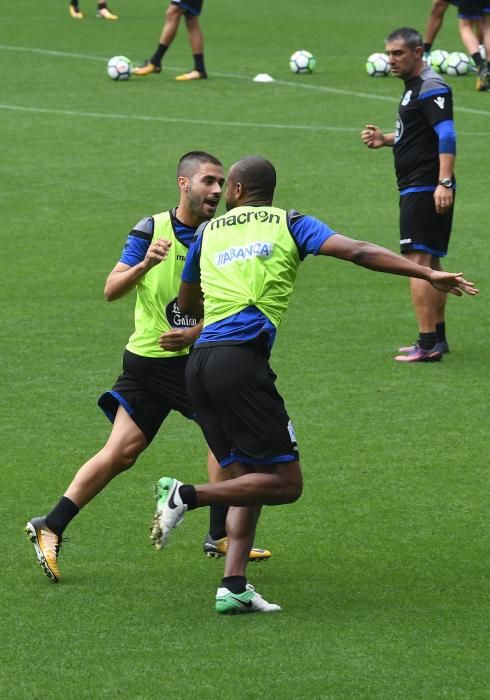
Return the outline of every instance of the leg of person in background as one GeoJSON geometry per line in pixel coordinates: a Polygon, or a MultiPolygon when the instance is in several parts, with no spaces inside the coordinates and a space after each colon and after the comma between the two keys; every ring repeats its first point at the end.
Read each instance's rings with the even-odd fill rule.
{"type": "Polygon", "coordinates": [[[114,21],[118,19],[118,16],[111,12],[106,3],[105,0],[98,0],[97,6],[96,17],[101,19],[110,20],[114,21]]]}
{"type": "Polygon", "coordinates": [[[207,76],[204,63],[204,39],[200,25],[198,16],[187,14],[185,18],[189,41],[194,59],[194,69],[184,74],[177,76],[176,79],[180,81],[187,80],[205,79],[207,76]]]}
{"type": "MultiPolygon", "coordinates": [[[[488,77],[489,73],[487,64],[481,55],[480,48],[480,44],[474,29],[474,18],[469,18],[459,17],[459,28],[461,39],[471,57],[475,64],[478,75],[476,85],[477,91],[486,91],[488,88],[488,77]]],[[[485,42],[485,22],[483,25],[483,38],[485,42]]]]}
{"type": "MultiPolygon", "coordinates": [[[[414,346],[399,349],[399,352],[406,353],[396,356],[395,360],[401,362],[428,361],[438,361],[442,359],[442,354],[448,351],[447,342],[445,336],[445,317],[446,295],[438,291],[428,283],[423,280],[410,278],[410,288],[412,303],[417,318],[419,334],[417,342],[414,346]]],[[[407,258],[422,265],[436,269],[441,269],[439,259],[423,251],[413,251],[405,254],[407,258]]]]}
{"type": "Polygon", "coordinates": [[[181,8],[171,3],[166,11],[165,22],[160,37],[158,47],[152,56],[142,66],[134,68],[133,75],[140,76],[144,76],[161,72],[161,63],[166,52],[174,40],[178,30],[181,18],[184,12],[181,8]]]}
{"type": "Polygon", "coordinates": [[[424,36],[424,42],[423,46],[424,50],[424,58],[427,59],[430,53],[432,45],[442,25],[445,13],[449,6],[448,0],[433,0],[431,11],[428,19],[424,36]]]}
{"type": "Polygon", "coordinates": [[[69,12],[72,18],[81,20],[82,18],[83,20],[83,13],[80,11],[79,4],[78,0],[71,0],[69,6],[69,12]]]}

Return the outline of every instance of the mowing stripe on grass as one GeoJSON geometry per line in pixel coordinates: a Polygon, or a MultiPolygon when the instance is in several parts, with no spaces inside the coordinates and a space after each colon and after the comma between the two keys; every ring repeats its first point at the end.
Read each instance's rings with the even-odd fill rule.
{"type": "Polygon", "coordinates": [[[359,128],[340,127],[324,125],[275,124],[231,121],[206,120],[179,118],[145,115],[129,115],[110,113],[85,112],[72,110],[62,110],[37,107],[27,107],[16,105],[0,104],[0,110],[8,110],[18,112],[24,112],[44,114],[53,114],[72,117],[81,117],[101,119],[109,119],[132,120],[151,122],[178,123],[183,123],[197,125],[206,125],[228,127],[234,128],[237,127],[281,129],[305,130],[310,131],[325,131],[348,132],[359,133],[359,128]]]}
{"type": "MultiPolygon", "coordinates": [[[[400,100],[394,97],[373,93],[356,91],[311,84],[295,81],[275,80],[273,84],[287,87],[291,87],[310,90],[327,93],[366,99],[386,101],[396,103],[400,100]]],[[[36,47],[25,47],[6,45],[0,44],[0,50],[6,50],[36,53],[65,58],[72,58],[101,61],[107,61],[107,57],[89,55],[35,48],[36,47]]],[[[211,72],[207,71],[209,75],[219,77],[231,78],[235,80],[243,80],[250,81],[251,77],[233,73],[211,72]]],[[[485,116],[490,117],[490,110],[486,110],[464,107],[455,107],[455,111],[485,116]]],[[[185,69],[182,67],[175,67],[169,70],[176,71],[180,71],[185,69]]]]}
{"type": "MultiPolygon", "coordinates": [[[[0,110],[19,112],[56,115],[72,117],[103,119],[168,123],[183,123],[197,125],[205,125],[227,127],[233,128],[238,127],[262,129],[295,130],[311,131],[315,132],[322,131],[354,133],[360,133],[360,127],[341,127],[325,125],[313,125],[261,123],[230,121],[219,121],[179,118],[145,115],[129,115],[110,113],[86,112],[71,110],[62,110],[37,107],[27,107],[0,103],[0,110]]],[[[480,137],[487,136],[487,132],[457,132],[461,136],[469,136],[480,137]]]]}

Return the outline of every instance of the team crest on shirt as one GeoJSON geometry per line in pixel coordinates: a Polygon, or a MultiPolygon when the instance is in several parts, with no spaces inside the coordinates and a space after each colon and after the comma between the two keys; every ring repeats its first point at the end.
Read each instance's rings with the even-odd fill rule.
{"type": "Polygon", "coordinates": [[[410,101],[412,94],[412,90],[408,90],[403,97],[401,104],[402,106],[406,106],[410,101]]]}
{"type": "Polygon", "coordinates": [[[403,121],[401,120],[400,115],[398,115],[395,124],[394,138],[394,142],[395,144],[399,142],[403,135],[404,129],[403,121]]]}
{"type": "Polygon", "coordinates": [[[191,315],[183,314],[178,306],[177,297],[166,306],[166,318],[171,327],[175,328],[182,327],[193,327],[198,323],[197,319],[191,315]]]}

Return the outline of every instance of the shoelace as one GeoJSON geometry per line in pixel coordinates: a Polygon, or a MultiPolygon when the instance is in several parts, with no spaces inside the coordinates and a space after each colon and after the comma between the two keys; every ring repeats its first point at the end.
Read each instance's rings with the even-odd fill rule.
{"type": "Polygon", "coordinates": [[[50,554],[54,554],[57,559],[58,556],[63,542],[69,541],[69,538],[64,538],[57,535],[53,532],[49,530],[43,529],[41,531],[43,537],[46,544],[46,552],[50,554]]]}

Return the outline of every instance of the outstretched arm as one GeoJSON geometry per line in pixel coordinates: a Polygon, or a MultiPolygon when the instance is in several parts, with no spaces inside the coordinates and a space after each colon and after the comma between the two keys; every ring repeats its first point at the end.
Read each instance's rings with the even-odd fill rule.
{"type": "Polygon", "coordinates": [[[461,273],[452,273],[435,270],[418,264],[383,247],[367,242],[355,240],[339,234],[335,234],[327,239],[319,250],[319,254],[330,256],[349,261],[357,265],[376,271],[418,278],[427,281],[440,291],[460,296],[464,293],[471,295],[477,294],[479,290],[475,288],[473,283],[464,279],[461,273]]]}

